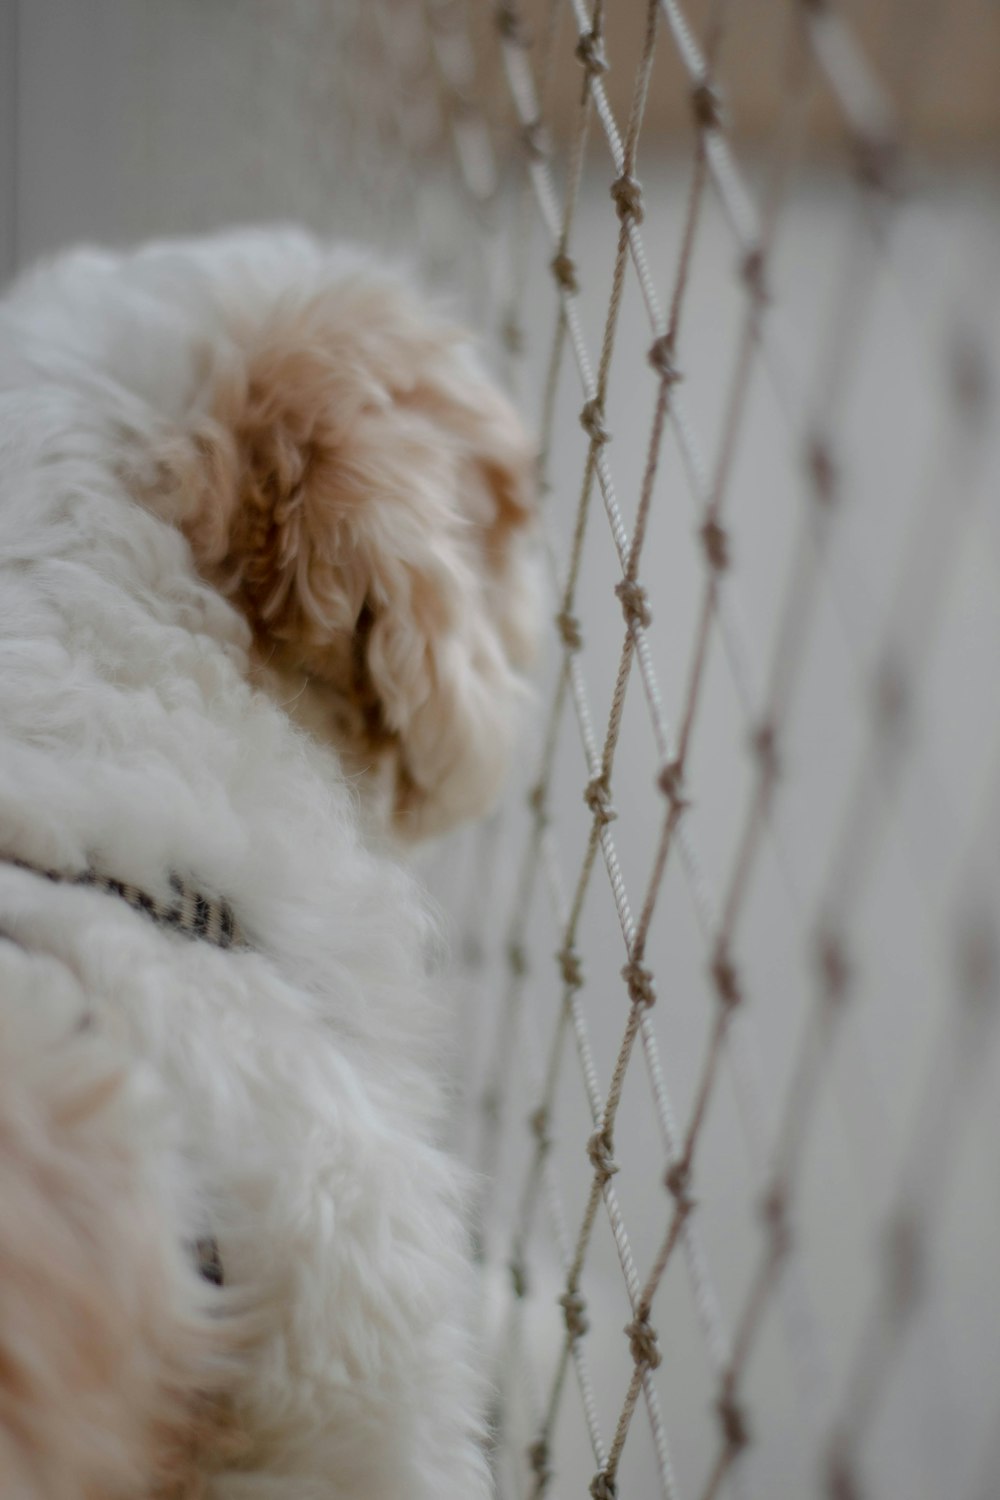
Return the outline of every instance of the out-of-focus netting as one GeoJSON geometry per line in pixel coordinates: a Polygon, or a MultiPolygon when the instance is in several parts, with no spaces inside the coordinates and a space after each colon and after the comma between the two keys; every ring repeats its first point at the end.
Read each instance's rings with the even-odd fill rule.
{"type": "Polygon", "coordinates": [[[461,867],[463,953],[480,1006],[469,1027],[468,1149],[482,1174],[486,1328],[497,1352],[496,1467],[501,1496],[854,1497],[1000,1494],[1000,1350],[997,1018],[1000,820],[1000,519],[996,381],[1000,331],[996,111],[975,115],[975,66],[1000,62],[1000,17],[945,3],[850,5],[554,0],[486,6],[430,0],[422,7],[373,7],[365,24],[382,56],[414,228],[441,213],[414,163],[415,100],[452,151],[450,250],[468,257],[474,310],[498,342],[512,386],[538,430],[548,630],[526,782],[461,867]]]}

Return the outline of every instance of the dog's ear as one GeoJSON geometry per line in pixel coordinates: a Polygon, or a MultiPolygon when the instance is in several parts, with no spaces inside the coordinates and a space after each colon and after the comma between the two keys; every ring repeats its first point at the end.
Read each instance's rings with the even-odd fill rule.
{"type": "Polygon", "coordinates": [[[309,299],[276,307],[264,322],[235,335],[230,356],[210,375],[201,414],[192,433],[177,514],[200,570],[244,610],[265,653],[328,685],[356,763],[390,759],[395,820],[400,833],[422,834],[486,809],[496,795],[507,759],[518,670],[530,656],[534,616],[524,570],[523,539],[532,511],[532,453],[514,412],[477,367],[456,330],[425,317],[408,293],[393,282],[359,276],[309,299]]]}

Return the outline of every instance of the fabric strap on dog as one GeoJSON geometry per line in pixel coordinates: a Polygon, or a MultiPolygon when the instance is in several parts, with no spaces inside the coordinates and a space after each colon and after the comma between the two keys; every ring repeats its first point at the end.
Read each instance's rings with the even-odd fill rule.
{"type": "MultiPolygon", "coordinates": [[[[135,910],[143,913],[159,924],[226,949],[243,945],[244,940],[228,902],[207,898],[172,873],[169,880],[175,898],[168,902],[158,900],[134,885],[116,880],[89,869],[74,876],[36,866],[24,860],[0,855],[4,862],[55,883],[91,887],[119,897],[135,910]]],[[[206,1233],[190,1246],[192,1256],[201,1277],[216,1286],[224,1285],[223,1265],[217,1241],[212,1233],[206,1233]]]]}
{"type": "Polygon", "coordinates": [[[160,925],[210,943],[223,949],[246,945],[231,907],[226,901],[205,896],[175,874],[169,876],[173,897],[169,900],[157,899],[133,884],[122,882],[91,869],[72,875],[39,867],[23,860],[7,857],[6,862],[56,883],[90,887],[119,897],[135,910],[143,913],[160,925]]]}

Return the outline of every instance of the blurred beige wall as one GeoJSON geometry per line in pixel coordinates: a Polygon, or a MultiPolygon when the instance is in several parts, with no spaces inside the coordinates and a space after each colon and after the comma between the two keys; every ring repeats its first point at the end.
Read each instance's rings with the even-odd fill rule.
{"type": "MultiPolygon", "coordinates": [[[[836,5],[873,68],[897,104],[903,130],[924,149],[950,151],[994,149],[1000,139],[1000,3],[996,0],[844,0],[836,5]]],[[[742,137],[765,138],[779,119],[785,78],[802,64],[796,36],[807,5],[799,0],[684,0],[682,8],[702,51],[718,14],[725,18],[716,70],[733,130],[742,137]]],[[[682,138],[691,128],[688,83],[661,11],[654,73],[646,114],[644,140],[682,138]]],[[[618,120],[626,119],[646,22],[645,0],[615,0],[605,6],[606,51],[611,65],[606,82],[618,120]]],[[[571,5],[555,0],[558,23],[554,54],[558,60],[549,80],[550,124],[558,135],[570,130],[579,103],[582,69],[574,60],[571,5]]],[[[842,135],[842,121],[828,88],[818,80],[811,113],[812,139],[821,146],[842,135]]],[[[521,0],[516,9],[527,22],[537,74],[554,0],[521,0]]],[[[482,6],[481,37],[484,58],[492,48],[486,37],[494,7],[482,6]]]]}

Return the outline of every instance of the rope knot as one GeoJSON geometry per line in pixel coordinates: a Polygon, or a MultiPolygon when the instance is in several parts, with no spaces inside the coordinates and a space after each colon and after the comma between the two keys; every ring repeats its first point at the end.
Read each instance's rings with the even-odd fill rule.
{"type": "Polygon", "coordinates": [[[527,801],[529,809],[539,827],[543,827],[547,821],[547,812],[546,807],[547,789],[544,782],[539,782],[529,790],[527,801]]]}
{"type": "Polygon", "coordinates": [[[550,263],[550,268],[560,289],[569,294],[576,294],[579,290],[575,263],[564,249],[555,255],[550,263]]]}
{"type": "Polygon", "coordinates": [[[673,361],[674,347],[672,338],[668,335],[662,335],[656,339],[649,349],[647,357],[650,364],[668,386],[678,382],[683,378],[673,361]]]}
{"type": "Polygon", "coordinates": [[[652,617],[645,588],[634,579],[623,579],[615,587],[615,593],[621,603],[626,623],[631,627],[647,628],[651,623],[652,617]]]}
{"type": "Polygon", "coordinates": [[[583,642],[582,633],[578,619],[570,611],[563,609],[555,618],[555,623],[559,632],[563,645],[567,651],[577,651],[581,649],[583,642]]]}
{"type": "Polygon", "coordinates": [[[571,1339],[575,1340],[583,1336],[589,1329],[589,1321],[586,1314],[586,1305],[580,1293],[574,1290],[569,1290],[558,1299],[563,1310],[566,1329],[571,1339]]]}
{"type": "Polygon", "coordinates": [[[689,1191],[690,1187],[691,1165],[689,1157],[685,1154],[672,1165],[665,1174],[665,1186],[675,1200],[676,1212],[683,1219],[694,1209],[696,1200],[689,1191]]]}
{"type": "Polygon", "coordinates": [[[719,1416],[725,1442],[731,1451],[736,1451],[746,1446],[749,1441],[749,1429],[745,1414],[737,1399],[728,1381],[716,1404],[716,1409],[719,1416]]]}
{"type": "Polygon", "coordinates": [[[886,655],[880,664],[875,675],[873,704],[879,730],[886,735],[897,732],[903,727],[910,705],[910,694],[909,685],[899,661],[891,655],[886,655]]]}
{"type": "Polygon", "coordinates": [[[495,21],[498,32],[502,39],[516,46],[525,47],[530,45],[531,38],[530,33],[512,0],[500,0],[495,9],[495,21]]]}
{"type": "Polygon", "coordinates": [[[610,192],[620,220],[624,222],[629,217],[637,224],[643,223],[644,213],[642,187],[638,179],[625,172],[612,182],[610,192]]]}
{"type": "Polygon", "coordinates": [[[784,1258],[791,1246],[791,1230],[788,1217],[788,1202],[786,1190],[782,1183],[775,1181],[765,1194],[760,1205],[761,1215],[771,1237],[772,1253],[776,1259],[784,1258]]]}
{"type": "Polygon", "coordinates": [[[606,73],[610,68],[604,49],[603,40],[599,33],[592,30],[581,35],[575,48],[575,56],[584,68],[588,78],[606,73]]]}
{"type": "Polygon", "coordinates": [[[619,1171],[619,1167],[613,1156],[613,1144],[606,1127],[594,1133],[587,1142],[587,1154],[602,1188],[610,1178],[619,1171]]]}
{"type": "Polygon", "coordinates": [[[616,1500],[617,1488],[614,1479],[601,1469],[592,1479],[589,1486],[589,1493],[592,1500],[616,1500]]]}
{"type": "Polygon", "coordinates": [[[548,1441],[543,1437],[530,1444],[526,1451],[530,1466],[541,1486],[546,1485],[553,1474],[549,1464],[549,1448],[548,1441]]]}
{"type": "Polygon", "coordinates": [[[728,1010],[736,1009],[742,999],[742,992],[737,973],[729,957],[725,946],[719,946],[711,967],[711,973],[720,1002],[728,1010]]]}
{"type": "Polygon", "coordinates": [[[521,978],[527,973],[528,966],[524,946],[518,941],[511,941],[507,949],[507,959],[509,968],[514,977],[521,978]]]}
{"type": "Polygon", "coordinates": [[[652,1006],[657,998],[653,976],[650,970],[633,958],[627,962],[621,971],[622,978],[626,981],[631,1002],[636,1005],[652,1006]]]}
{"type": "Polygon", "coordinates": [[[829,446],[822,437],[816,436],[809,443],[806,454],[806,461],[809,474],[816,492],[816,498],[825,505],[831,504],[835,498],[837,476],[836,469],[829,446]]]}
{"type": "Polygon", "coordinates": [[[651,1369],[657,1368],[661,1361],[661,1353],[658,1346],[657,1334],[644,1316],[635,1318],[624,1330],[628,1337],[633,1360],[638,1365],[642,1364],[651,1369]]]}
{"type": "Polygon", "coordinates": [[[581,962],[579,956],[570,944],[567,944],[557,955],[564,984],[570,989],[577,989],[583,986],[583,974],[581,962]]]}
{"type": "Polygon", "coordinates": [[[663,767],[658,776],[657,781],[658,788],[668,799],[675,811],[680,812],[688,807],[689,803],[683,794],[683,766],[679,760],[673,760],[663,767]]]}
{"type": "Polygon", "coordinates": [[[529,1126],[538,1144],[539,1151],[542,1155],[551,1148],[552,1138],[549,1129],[549,1111],[547,1106],[543,1105],[532,1112],[529,1118],[529,1126]]]}
{"type": "Polygon", "coordinates": [[[833,931],[827,931],[820,935],[817,957],[825,998],[833,1002],[841,1002],[846,994],[850,980],[850,964],[841,938],[833,931]]]}
{"type": "Polygon", "coordinates": [[[773,724],[765,722],[757,729],[752,738],[752,747],[758,759],[762,774],[767,781],[776,781],[780,771],[780,761],[778,756],[776,731],[773,724]]]}
{"type": "Polygon", "coordinates": [[[972,423],[978,423],[989,412],[992,378],[988,349],[970,330],[963,330],[954,341],[950,359],[950,381],[954,400],[959,411],[972,423]]]}
{"type": "Polygon", "coordinates": [[[885,1248],[889,1272],[887,1280],[891,1295],[889,1301],[891,1315],[900,1321],[909,1314],[920,1297],[925,1281],[925,1247],[921,1236],[919,1224],[912,1209],[904,1207],[897,1210],[889,1227],[885,1248]]]}
{"type": "Polygon", "coordinates": [[[501,335],[506,351],[511,354],[517,355],[523,352],[524,346],[524,339],[523,330],[514,316],[511,315],[504,319],[501,330],[501,335]]]}
{"type": "Polygon", "coordinates": [[[847,1453],[836,1452],[830,1456],[827,1468],[827,1493],[830,1500],[862,1500],[862,1492],[847,1453]]]}
{"type": "Polygon", "coordinates": [[[542,121],[537,118],[526,123],[522,130],[522,141],[527,154],[535,161],[545,160],[549,153],[548,139],[542,121]]]}
{"type": "Polygon", "coordinates": [[[599,399],[595,397],[586,402],[580,413],[580,423],[593,444],[600,446],[605,444],[610,440],[611,434],[604,425],[602,404],[599,399]]]}
{"type": "Polygon", "coordinates": [[[718,89],[706,78],[702,78],[693,88],[691,94],[691,103],[696,125],[703,131],[717,130],[721,127],[722,113],[721,98],[718,89]]]}
{"type": "Polygon", "coordinates": [[[715,572],[720,573],[726,570],[730,564],[728,536],[725,530],[715,518],[711,517],[700,529],[700,534],[708,564],[715,572]]]}
{"type": "Polygon", "coordinates": [[[584,791],[584,800],[600,827],[605,827],[616,818],[617,814],[611,802],[610,791],[605,775],[601,774],[590,781],[584,791]]]}
{"type": "Polygon", "coordinates": [[[751,297],[760,307],[769,301],[765,271],[765,259],[763,249],[755,246],[745,254],[740,265],[740,274],[751,297]]]}
{"type": "Polygon", "coordinates": [[[855,172],[859,182],[867,190],[889,196],[898,190],[901,158],[899,142],[893,136],[861,133],[855,136],[852,147],[855,172]]]}
{"type": "Polygon", "coordinates": [[[995,932],[983,913],[967,915],[961,926],[955,955],[958,986],[965,999],[977,1006],[989,1005],[995,994],[1000,956],[995,932]]]}

